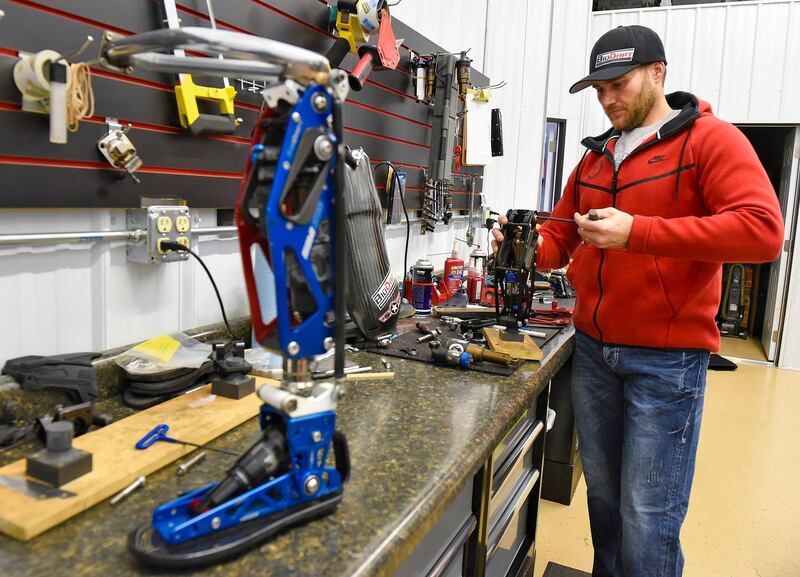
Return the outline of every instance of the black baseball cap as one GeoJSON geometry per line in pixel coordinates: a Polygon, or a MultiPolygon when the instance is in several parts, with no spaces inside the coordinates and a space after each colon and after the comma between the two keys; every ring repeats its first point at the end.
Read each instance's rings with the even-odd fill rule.
{"type": "Polygon", "coordinates": [[[644,64],[655,62],[666,62],[665,51],[661,40],[657,34],[649,28],[638,25],[620,26],[605,33],[596,42],[592,50],[590,60],[590,74],[571,86],[569,93],[576,93],[590,86],[596,81],[606,81],[615,79],[644,64]]]}

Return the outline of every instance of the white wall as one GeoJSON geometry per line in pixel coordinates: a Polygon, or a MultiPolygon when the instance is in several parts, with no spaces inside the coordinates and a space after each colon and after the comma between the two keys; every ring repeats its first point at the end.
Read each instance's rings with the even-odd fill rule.
{"type": "MultiPolygon", "coordinates": [[[[26,354],[52,354],[85,350],[98,351],[148,338],[161,333],[190,328],[219,321],[221,317],[213,290],[203,270],[194,260],[166,265],[146,265],[127,262],[124,241],[49,245],[0,247],[0,301],[4,306],[0,334],[0,365],[10,358],[26,354]]],[[[78,210],[40,211],[0,210],[0,234],[18,234],[87,231],[119,231],[125,229],[125,213],[121,210],[78,210]]],[[[230,318],[248,314],[236,239],[200,236],[195,248],[213,273],[230,318]]],[[[196,227],[215,226],[215,210],[194,211],[196,227]]]]}

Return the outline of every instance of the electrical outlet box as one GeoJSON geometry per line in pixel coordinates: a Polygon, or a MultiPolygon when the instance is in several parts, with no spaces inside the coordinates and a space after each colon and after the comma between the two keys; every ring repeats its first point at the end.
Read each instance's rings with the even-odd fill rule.
{"type": "Polygon", "coordinates": [[[177,242],[190,249],[192,245],[191,220],[190,209],[185,206],[179,206],[158,205],[128,210],[126,214],[127,231],[141,231],[131,236],[139,240],[127,240],[127,261],[142,263],[162,263],[189,260],[189,254],[185,252],[180,252],[162,249],[162,243],[166,241],[177,242]]]}

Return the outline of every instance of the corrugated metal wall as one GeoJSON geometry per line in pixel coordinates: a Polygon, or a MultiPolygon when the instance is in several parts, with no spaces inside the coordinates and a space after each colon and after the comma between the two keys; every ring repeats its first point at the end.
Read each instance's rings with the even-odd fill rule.
{"type": "Polygon", "coordinates": [[[767,0],[748,2],[703,4],[634,10],[611,11],[591,13],[591,0],[556,2],[554,21],[548,115],[568,119],[567,152],[564,167],[566,176],[573,167],[581,152],[578,142],[581,136],[602,133],[609,125],[591,90],[574,95],[568,95],[568,86],[587,73],[589,52],[594,41],[607,30],[619,25],[640,24],[654,29],[663,38],[669,62],[666,91],[687,90],[709,102],[718,116],[732,123],[800,124],[800,75],[796,72],[800,57],[800,0],[767,0]]]}
{"type": "MultiPolygon", "coordinates": [[[[694,5],[666,8],[594,13],[591,23],[591,44],[605,31],[618,25],[641,24],[654,29],[663,38],[669,62],[666,91],[687,90],[710,103],[716,115],[731,123],[768,124],[800,124],[800,75],[796,72],[800,57],[800,0],[763,0],[761,1],[694,5]]],[[[598,133],[607,125],[599,106],[587,107],[586,133],[598,133]]]]}

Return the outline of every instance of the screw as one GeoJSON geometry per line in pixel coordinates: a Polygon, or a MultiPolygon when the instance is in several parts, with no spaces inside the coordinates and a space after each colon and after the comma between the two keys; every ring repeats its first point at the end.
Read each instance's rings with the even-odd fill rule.
{"type": "Polygon", "coordinates": [[[392,364],[385,358],[381,357],[381,361],[384,367],[387,371],[391,371],[392,369],[392,364]]]}
{"type": "Polygon", "coordinates": [[[198,464],[204,460],[207,454],[205,451],[201,451],[186,461],[180,464],[177,469],[177,475],[182,476],[186,474],[190,469],[198,464]]]}
{"type": "Polygon", "coordinates": [[[317,431],[314,431],[311,436],[313,442],[316,443],[320,442],[322,440],[322,436],[321,432],[317,431]]]}
{"type": "Polygon", "coordinates": [[[330,350],[334,345],[334,341],[332,337],[326,337],[324,340],[323,345],[325,349],[326,350],[330,350]]]}
{"type": "Polygon", "coordinates": [[[298,354],[300,349],[299,345],[297,342],[293,341],[288,344],[287,348],[287,352],[292,356],[294,356],[298,354]]]}
{"type": "Polygon", "coordinates": [[[318,94],[313,97],[312,102],[313,107],[316,111],[320,112],[324,111],[327,107],[327,98],[322,94],[318,94]]]}
{"type": "Polygon", "coordinates": [[[297,122],[299,122],[301,118],[299,113],[298,112],[294,112],[291,116],[292,121],[297,122]]]}
{"type": "Polygon", "coordinates": [[[319,488],[319,479],[314,475],[310,475],[304,483],[304,490],[307,495],[312,495],[316,493],[319,488]]]}
{"type": "Polygon", "coordinates": [[[315,140],[314,145],[314,152],[318,159],[322,161],[327,161],[333,156],[334,150],[333,144],[330,139],[323,135],[319,135],[315,140]]]}
{"type": "Polygon", "coordinates": [[[218,530],[221,525],[221,519],[218,517],[214,517],[211,521],[211,525],[212,529],[216,530],[217,528],[218,530]]]}
{"type": "Polygon", "coordinates": [[[131,484],[116,495],[110,500],[110,505],[115,505],[137,489],[144,486],[146,480],[144,476],[140,476],[131,484]]]}

